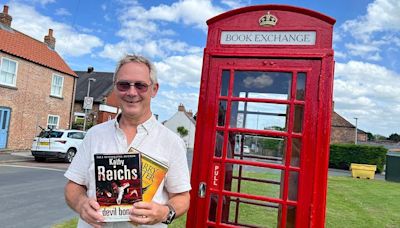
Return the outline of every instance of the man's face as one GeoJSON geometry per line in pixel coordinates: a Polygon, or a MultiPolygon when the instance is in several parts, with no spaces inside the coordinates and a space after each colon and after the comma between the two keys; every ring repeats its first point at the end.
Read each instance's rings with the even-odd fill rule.
{"type": "Polygon", "coordinates": [[[139,63],[131,62],[123,65],[118,72],[116,76],[116,84],[114,88],[119,102],[121,106],[123,114],[131,118],[135,118],[137,119],[151,114],[150,108],[150,104],[151,98],[155,96],[157,92],[158,88],[158,84],[152,84],[150,78],[150,72],[148,68],[145,64],[139,63]],[[130,84],[128,89],[127,83],[131,83],[130,84]]]}

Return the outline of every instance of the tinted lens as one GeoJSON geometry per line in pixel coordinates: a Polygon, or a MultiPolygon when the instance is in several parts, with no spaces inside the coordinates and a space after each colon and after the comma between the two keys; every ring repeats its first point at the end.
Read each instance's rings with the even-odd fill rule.
{"type": "Polygon", "coordinates": [[[121,91],[126,91],[130,89],[130,83],[128,82],[117,82],[116,85],[117,89],[121,91]]]}
{"type": "Polygon", "coordinates": [[[140,92],[146,92],[148,87],[148,85],[140,82],[135,82],[137,83],[134,83],[135,88],[140,92]]]}

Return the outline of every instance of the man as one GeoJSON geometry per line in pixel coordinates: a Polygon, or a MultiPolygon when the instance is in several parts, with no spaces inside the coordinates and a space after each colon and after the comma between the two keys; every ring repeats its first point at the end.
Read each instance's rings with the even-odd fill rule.
{"type": "Polygon", "coordinates": [[[189,194],[190,186],[189,174],[186,157],[186,146],[181,138],[158,122],[152,114],[150,107],[151,100],[157,93],[159,86],[154,66],[150,61],[143,57],[134,55],[127,55],[118,63],[114,76],[114,90],[122,111],[115,119],[92,127],[87,133],[83,142],[65,175],[69,180],[65,187],[65,196],[67,204],[81,216],[77,227],[133,227],[129,222],[121,222],[104,223],[104,218],[98,211],[100,207],[95,198],[95,175],[93,157],[95,153],[127,153],[129,148],[133,147],[167,164],[169,168],[164,180],[153,198],[152,202],[136,202],[130,211],[130,219],[132,224],[147,225],[154,225],[150,227],[168,227],[163,223],[170,223],[174,218],[184,214],[188,210],[190,198],[189,194]]]}

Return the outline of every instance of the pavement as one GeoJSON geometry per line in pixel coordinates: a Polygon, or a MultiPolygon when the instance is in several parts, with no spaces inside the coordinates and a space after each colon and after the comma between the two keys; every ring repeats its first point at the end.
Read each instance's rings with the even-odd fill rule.
{"type": "MultiPolygon", "coordinates": [[[[11,163],[29,161],[34,161],[34,159],[30,151],[26,150],[28,151],[0,151],[0,164],[3,163],[11,163]]],[[[351,177],[351,171],[347,170],[334,169],[330,168],[328,172],[329,177],[330,176],[346,176],[351,177]]],[[[380,174],[376,173],[378,174],[375,174],[375,179],[384,180],[385,180],[385,175],[384,173],[380,174]]],[[[191,154],[189,150],[188,157],[188,162],[190,167],[191,167],[192,153],[191,154]]]]}

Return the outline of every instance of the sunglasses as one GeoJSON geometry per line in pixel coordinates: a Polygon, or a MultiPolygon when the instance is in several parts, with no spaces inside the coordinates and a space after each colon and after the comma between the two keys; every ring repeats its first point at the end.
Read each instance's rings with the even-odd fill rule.
{"type": "Polygon", "coordinates": [[[120,81],[116,83],[116,87],[119,91],[124,92],[128,91],[132,85],[136,90],[141,93],[147,92],[149,86],[150,86],[154,83],[148,84],[147,84],[143,82],[132,82],[124,81],[120,81]]]}

